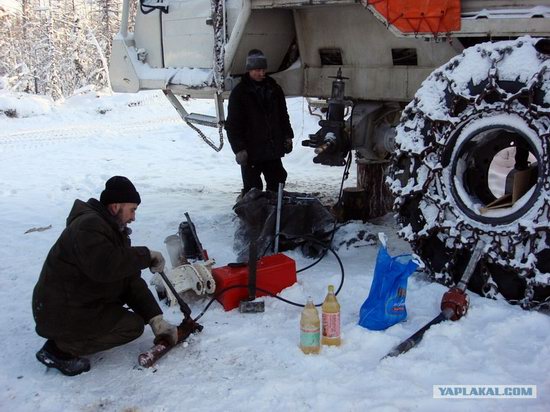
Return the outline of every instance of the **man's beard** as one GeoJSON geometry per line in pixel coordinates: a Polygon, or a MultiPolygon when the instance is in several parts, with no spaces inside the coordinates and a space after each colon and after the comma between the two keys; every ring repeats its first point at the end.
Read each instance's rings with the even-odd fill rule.
{"type": "Polygon", "coordinates": [[[126,223],[123,219],[122,212],[122,210],[119,210],[114,217],[121,231],[129,230],[129,228],[127,228],[127,220],[126,223]]]}

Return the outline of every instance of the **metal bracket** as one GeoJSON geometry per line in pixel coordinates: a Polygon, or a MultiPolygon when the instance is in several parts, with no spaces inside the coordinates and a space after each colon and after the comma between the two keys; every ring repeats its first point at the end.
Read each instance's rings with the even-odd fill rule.
{"type": "Polygon", "coordinates": [[[217,152],[221,151],[224,143],[223,138],[224,110],[223,112],[223,96],[219,93],[215,94],[216,117],[212,116],[193,113],[189,114],[185,109],[179,100],[170,89],[164,89],[163,92],[172,105],[176,110],[180,116],[190,128],[197,132],[199,136],[204,141],[217,152]],[[218,146],[199,129],[193,123],[214,127],[218,126],[219,140],[219,144],[218,146]]]}

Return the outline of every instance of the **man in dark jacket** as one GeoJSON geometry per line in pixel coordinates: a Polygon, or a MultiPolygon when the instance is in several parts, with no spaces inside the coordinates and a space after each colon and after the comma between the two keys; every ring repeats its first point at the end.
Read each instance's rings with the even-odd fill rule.
{"type": "Polygon", "coordinates": [[[135,213],[141,199],[133,184],[126,177],[114,176],[107,181],[99,201],[93,198],[85,202],[76,199],[67,220],[67,225],[47,256],[33,294],[32,308],[38,334],[48,340],[36,355],[37,359],[48,367],[56,368],[66,375],[75,375],[90,370],[89,359],[79,357],[131,342],[143,333],[145,323],[149,323],[155,335],[163,337],[173,344],[177,342],[177,328],[163,319],[161,310],[145,281],[141,277],[141,270],[149,267],[152,272],[164,271],[164,258],[160,252],[152,251],[145,247],[131,247],[129,238],[130,230],[126,225],[135,220],[135,213]]]}
{"type": "Polygon", "coordinates": [[[239,84],[232,91],[229,99],[227,120],[225,126],[230,144],[236,156],[236,161],[241,167],[242,178],[244,187],[243,194],[254,188],[263,189],[261,174],[265,177],[267,190],[277,191],[279,183],[285,184],[287,173],[282,164],[281,159],[286,153],[290,153],[292,149],[293,132],[290,123],[283,91],[274,79],[266,75],[267,63],[265,55],[259,50],[253,49],[248,54],[246,62],[246,73],[239,84]]]}

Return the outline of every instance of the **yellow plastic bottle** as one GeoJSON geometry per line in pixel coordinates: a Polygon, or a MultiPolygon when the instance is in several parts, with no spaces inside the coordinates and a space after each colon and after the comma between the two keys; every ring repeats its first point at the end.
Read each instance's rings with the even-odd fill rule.
{"type": "Polygon", "coordinates": [[[324,345],[338,346],[341,344],[340,327],[340,306],[334,293],[334,286],[329,284],[327,295],[322,305],[322,326],[323,324],[321,343],[324,345]]]}
{"type": "Polygon", "coordinates": [[[300,347],[304,354],[318,354],[320,351],[320,325],[319,314],[315,306],[311,297],[309,297],[301,315],[300,324],[300,347]]]}

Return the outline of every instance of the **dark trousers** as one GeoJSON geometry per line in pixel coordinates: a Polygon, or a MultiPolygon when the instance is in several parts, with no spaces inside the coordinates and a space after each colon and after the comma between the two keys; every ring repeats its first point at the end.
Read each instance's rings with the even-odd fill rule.
{"type": "Polygon", "coordinates": [[[282,164],[281,158],[276,160],[268,161],[252,165],[241,166],[241,171],[243,183],[243,193],[247,193],[250,189],[255,188],[263,191],[263,183],[261,177],[262,173],[265,179],[267,191],[268,190],[277,192],[279,183],[285,183],[287,177],[287,173],[282,164]]]}
{"type": "Polygon", "coordinates": [[[132,341],[141,336],[144,330],[144,322],[142,318],[133,312],[125,310],[125,313],[109,332],[104,335],[97,337],[84,339],[76,341],[65,341],[55,340],[55,343],[59,349],[75,356],[87,355],[116,347],[132,341]]]}

